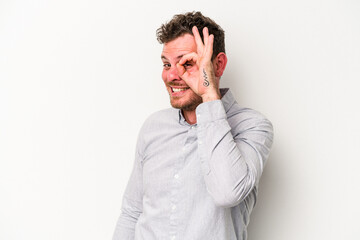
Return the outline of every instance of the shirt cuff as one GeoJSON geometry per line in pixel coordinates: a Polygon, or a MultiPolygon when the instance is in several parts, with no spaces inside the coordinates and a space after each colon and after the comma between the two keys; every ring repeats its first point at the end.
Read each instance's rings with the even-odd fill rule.
{"type": "Polygon", "coordinates": [[[204,102],[206,103],[201,103],[196,109],[196,114],[197,124],[200,124],[214,121],[222,119],[226,119],[226,114],[225,109],[221,100],[213,100],[215,101],[204,102]]]}

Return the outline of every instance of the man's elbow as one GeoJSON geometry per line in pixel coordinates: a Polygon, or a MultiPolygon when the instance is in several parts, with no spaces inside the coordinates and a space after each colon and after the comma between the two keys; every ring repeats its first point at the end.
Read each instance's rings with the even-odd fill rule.
{"type": "Polygon", "coordinates": [[[229,196],[225,197],[225,196],[221,198],[217,197],[213,197],[213,198],[215,205],[216,206],[222,208],[229,208],[237,205],[242,201],[232,196],[229,196]]]}
{"type": "Polygon", "coordinates": [[[224,188],[222,188],[221,194],[212,194],[213,199],[216,206],[218,207],[227,208],[235,206],[241,203],[251,192],[254,188],[255,186],[255,182],[253,182],[245,185],[239,186],[237,187],[239,188],[232,189],[234,188],[230,189],[224,191],[224,188]]]}

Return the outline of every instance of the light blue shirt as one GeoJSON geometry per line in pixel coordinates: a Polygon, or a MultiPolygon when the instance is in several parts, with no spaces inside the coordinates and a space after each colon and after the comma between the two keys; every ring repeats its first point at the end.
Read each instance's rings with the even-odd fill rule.
{"type": "Polygon", "coordinates": [[[148,118],[141,129],[138,139],[133,170],[123,197],[122,210],[112,240],[247,240],[247,227],[250,215],[256,201],[258,183],[271,148],[273,137],[273,129],[271,123],[261,114],[251,109],[240,107],[237,103],[228,89],[222,89],[223,99],[200,104],[196,109],[197,124],[189,125],[185,120],[180,110],[172,108],[157,112],[148,118]]]}

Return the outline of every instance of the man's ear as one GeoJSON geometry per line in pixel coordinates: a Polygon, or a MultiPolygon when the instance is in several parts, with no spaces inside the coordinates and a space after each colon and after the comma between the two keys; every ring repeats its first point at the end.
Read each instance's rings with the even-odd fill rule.
{"type": "Polygon", "coordinates": [[[215,58],[213,61],[213,63],[215,74],[216,77],[220,77],[222,76],[226,66],[227,62],[227,57],[225,53],[224,52],[220,52],[215,58]]]}

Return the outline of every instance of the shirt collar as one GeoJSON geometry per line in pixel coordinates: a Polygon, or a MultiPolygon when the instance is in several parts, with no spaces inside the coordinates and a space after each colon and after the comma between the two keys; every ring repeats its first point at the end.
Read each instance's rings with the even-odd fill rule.
{"type": "MultiPolygon", "coordinates": [[[[235,99],[232,94],[229,88],[220,88],[221,100],[223,104],[225,111],[228,112],[228,111],[233,104],[234,104],[235,100],[235,99]]],[[[181,109],[178,110],[179,119],[179,123],[182,125],[189,125],[186,121],[182,113],[181,109]]]]}
{"type": "Polygon", "coordinates": [[[220,91],[221,96],[222,96],[221,100],[224,106],[225,111],[226,111],[227,113],[230,108],[235,102],[236,101],[231,92],[229,88],[221,88],[220,91]]]}

